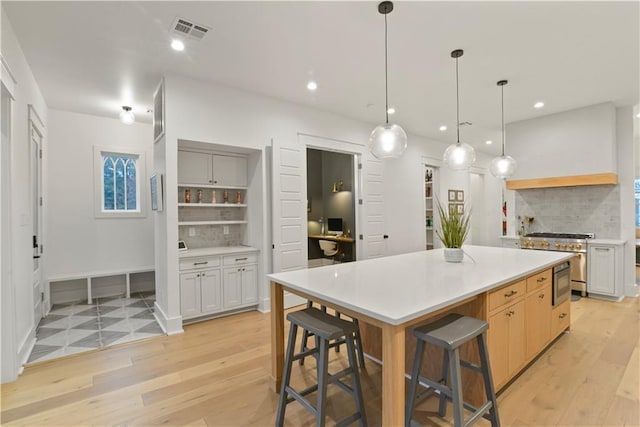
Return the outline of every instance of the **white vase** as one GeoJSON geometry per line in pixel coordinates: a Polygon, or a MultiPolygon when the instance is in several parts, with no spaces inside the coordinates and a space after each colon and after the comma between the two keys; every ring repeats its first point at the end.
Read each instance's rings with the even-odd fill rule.
{"type": "Polygon", "coordinates": [[[458,262],[456,263],[462,262],[464,255],[463,250],[460,248],[444,248],[444,257],[447,262],[458,262]]]}

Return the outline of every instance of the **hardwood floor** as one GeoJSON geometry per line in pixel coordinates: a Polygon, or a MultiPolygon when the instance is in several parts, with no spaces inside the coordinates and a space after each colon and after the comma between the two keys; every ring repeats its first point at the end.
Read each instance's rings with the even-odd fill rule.
{"type": "MultiPolygon", "coordinates": [[[[51,426],[92,425],[179,425],[206,426],[273,425],[277,396],[270,388],[270,351],[269,316],[254,311],[229,317],[187,326],[183,335],[155,338],[29,366],[16,382],[3,385],[1,389],[1,425],[36,425],[51,426]]],[[[629,298],[618,304],[587,298],[572,303],[572,330],[559,339],[498,397],[501,424],[522,426],[573,425],[639,426],[640,300],[629,298]]],[[[367,360],[367,369],[361,376],[370,425],[380,425],[381,372],[376,364],[367,360]]],[[[354,411],[354,406],[350,398],[336,386],[329,386],[329,425],[354,411]]],[[[439,419],[435,402],[427,401],[419,406],[414,417],[425,425],[448,425],[448,421],[439,419]]],[[[310,414],[295,402],[287,407],[287,426],[310,426],[315,424],[310,414]]],[[[314,360],[308,358],[303,369],[295,366],[292,380],[295,388],[315,383],[314,360]]],[[[347,365],[343,351],[331,355],[330,370],[334,372],[347,365]]],[[[476,425],[489,425],[484,419],[476,425]]]]}

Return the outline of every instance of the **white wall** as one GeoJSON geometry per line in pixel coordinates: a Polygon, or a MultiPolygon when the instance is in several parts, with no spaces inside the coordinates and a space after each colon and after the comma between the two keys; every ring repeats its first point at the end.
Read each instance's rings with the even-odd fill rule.
{"type": "Polygon", "coordinates": [[[138,123],[125,125],[115,118],[107,118],[49,109],[49,169],[45,179],[49,182],[48,200],[49,204],[47,219],[48,241],[45,259],[49,276],[100,271],[107,271],[154,266],[154,240],[153,219],[154,211],[150,211],[150,203],[146,203],[146,216],[141,218],[96,218],[94,214],[94,146],[139,150],[146,151],[146,176],[140,176],[140,198],[149,199],[149,179],[151,168],[152,129],[150,124],[138,123]]]}
{"type": "Polygon", "coordinates": [[[610,172],[617,173],[616,144],[616,109],[610,102],[522,121],[510,123],[506,126],[507,152],[518,161],[518,168],[511,179],[528,179],[563,176],[568,176],[610,172]]]}
{"type": "Polygon", "coordinates": [[[617,145],[618,151],[617,156],[620,193],[620,210],[621,216],[620,220],[621,232],[620,237],[626,241],[623,254],[623,259],[625,295],[630,296],[636,296],[637,290],[635,272],[635,201],[634,180],[635,176],[634,153],[634,122],[636,120],[633,107],[616,108],[617,128],[617,145]]]}
{"type": "MultiPolygon", "coordinates": [[[[32,275],[32,215],[30,179],[30,143],[28,137],[28,105],[32,106],[45,124],[44,155],[46,160],[48,142],[47,131],[47,106],[26,60],[10,23],[4,11],[2,11],[1,32],[1,53],[16,79],[15,98],[13,105],[11,123],[11,190],[10,203],[12,251],[12,279],[10,283],[2,283],[3,291],[8,287],[13,287],[14,301],[6,300],[4,291],[2,304],[3,310],[9,305],[14,306],[15,318],[11,320],[15,335],[14,343],[4,333],[1,338],[3,351],[9,351],[15,356],[18,363],[23,363],[35,341],[35,328],[33,314],[32,275]]],[[[18,373],[18,367],[12,363],[6,362],[3,356],[2,365],[2,382],[14,380],[18,373]]],[[[46,182],[44,190],[46,195],[46,182]]]]}
{"type": "MultiPolygon", "coordinates": [[[[375,125],[222,86],[213,85],[173,75],[165,76],[166,86],[166,111],[167,133],[164,141],[157,145],[154,154],[155,166],[164,168],[166,174],[167,210],[159,217],[159,237],[170,242],[177,240],[177,167],[176,152],[178,139],[208,142],[234,146],[261,149],[269,146],[271,139],[296,142],[300,133],[334,140],[348,152],[363,152],[369,135],[375,125]]],[[[424,246],[424,229],[422,155],[440,159],[447,144],[409,135],[409,149],[401,159],[386,161],[385,168],[386,233],[390,236],[387,249],[389,254],[421,250],[424,246]]],[[[165,260],[166,270],[156,277],[159,308],[171,322],[179,317],[179,297],[177,260],[177,251],[170,245],[165,260]]],[[[268,297],[268,283],[265,277],[261,283],[260,295],[263,299],[268,297]]],[[[449,180],[454,178],[445,176],[441,188],[450,188],[449,180]]],[[[261,250],[271,252],[271,242],[265,242],[261,250]]],[[[468,176],[463,172],[461,180],[467,183],[461,188],[468,189],[468,176]]],[[[494,220],[497,224],[500,218],[496,215],[494,220]]],[[[455,183],[457,189],[463,184],[455,183]]],[[[269,271],[260,271],[263,276],[269,271]]]]}

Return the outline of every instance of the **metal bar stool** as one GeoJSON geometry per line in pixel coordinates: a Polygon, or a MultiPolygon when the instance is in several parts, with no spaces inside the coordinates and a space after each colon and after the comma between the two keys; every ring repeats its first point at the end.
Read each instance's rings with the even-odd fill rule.
{"type": "Polygon", "coordinates": [[[296,400],[316,417],[316,426],[324,426],[326,414],[326,396],[328,384],[334,383],[351,395],[354,399],[357,412],[337,423],[336,426],[345,426],[359,420],[362,427],[367,425],[358,368],[356,361],[354,340],[355,330],[354,323],[334,317],[313,307],[287,314],[287,319],[291,323],[281,389],[275,424],[283,427],[286,405],[296,400]],[[317,373],[318,383],[301,391],[294,390],[290,385],[292,366],[295,361],[310,355],[317,355],[317,373]],[[333,346],[346,343],[349,363],[349,367],[335,374],[328,374],[328,359],[329,349],[333,346]],[[294,354],[294,350],[298,327],[314,334],[318,346],[294,354]],[[317,402],[315,408],[304,396],[317,391],[317,402]],[[352,375],[352,388],[340,380],[348,375],[352,375]]]}
{"type": "Polygon", "coordinates": [[[415,404],[436,390],[440,392],[439,409],[439,416],[446,416],[446,399],[451,400],[453,404],[454,418],[454,426],[459,427],[470,425],[482,417],[491,421],[492,427],[500,427],[496,398],[493,386],[485,336],[488,325],[485,321],[458,314],[450,314],[440,319],[427,325],[414,329],[414,335],[417,339],[417,344],[405,416],[405,425],[409,427],[415,404]],[[463,401],[460,366],[482,373],[487,401],[481,406],[477,408],[463,401]],[[438,382],[419,376],[423,358],[425,341],[445,349],[442,370],[442,379],[438,382]],[[481,362],[480,366],[471,363],[460,359],[458,347],[476,337],[481,362]],[[427,384],[425,392],[416,398],[418,382],[427,384]],[[463,412],[463,407],[473,412],[472,416],[464,421],[463,412]],[[448,372],[451,376],[450,387],[446,386],[448,372]]]}
{"type": "MultiPolygon", "coordinates": [[[[355,336],[355,345],[357,353],[359,367],[363,369],[365,368],[365,364],[363,351],[361,343],[361,337],[358,319],[352,317],[352,321],[356,327],[355,336]]],[[[300,353],[304,352],[307,348],[308,338],[314,334],[304,329],[302,333],[302,338],[300,346],[300,353]]],[[[307,302],[306,308],[310,308],[313,307],[313,302],[309,300],[307,302]]],[[[321,304],[320,308],[322,312],[327,313],[327,307],[321,304]]],[[[341,313],[336,311],[334,316],[341,319],[341,313]]],[[[336,352],[339,352],[341,343],[338,345],[334,346],[336,352]]],[[[298,363],[302,366],[304,363],[304,358],[301,358],[298,363]]]]}

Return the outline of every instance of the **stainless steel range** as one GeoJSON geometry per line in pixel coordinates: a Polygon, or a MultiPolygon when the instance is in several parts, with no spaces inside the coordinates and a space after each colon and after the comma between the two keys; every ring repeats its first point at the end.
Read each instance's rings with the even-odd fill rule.
{"type": "Polygon", "coordinates": [[[571,262],[571,289],[580,291],[582,296],[586,296],[587,284],[587,241],[595,237],[594,233],[530,233],[520,239],[520,247],[524,249],[528,249],[558,251],[575,253],[576,255],[571,262]]]}

